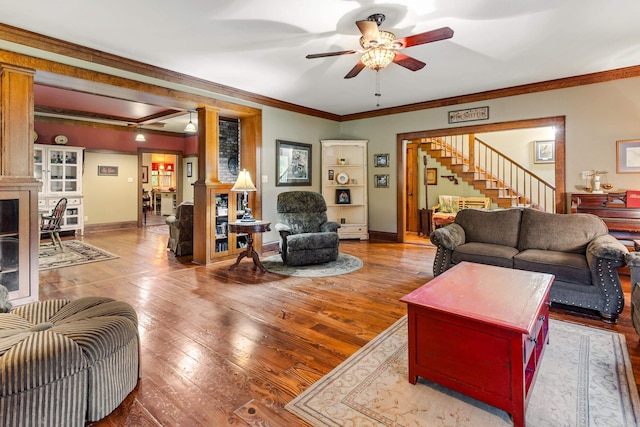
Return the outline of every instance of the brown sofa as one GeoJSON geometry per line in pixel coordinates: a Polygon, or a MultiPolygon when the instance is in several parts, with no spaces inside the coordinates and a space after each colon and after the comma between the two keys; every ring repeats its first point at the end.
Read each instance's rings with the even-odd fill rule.
{"type": "Polygon", "coordinates": [[[550,302],[595,311],[606,321],[615,323],[624,306],[624,296],[616,269],[626,264],[625,256],[628,252],[625,246],[608,233],[607,227],[601,219],[594,215],[586,214],[557,214],[547,213],[528,208],[511,208],[513,209],[486,211],[473,209],[461,210],[453,223],[432,232],[430,238],[437,248],[434,264],[434,275],[438,275],[460,262],[465,261],[553,274],[555,278],[550,294],[550,302]]]}

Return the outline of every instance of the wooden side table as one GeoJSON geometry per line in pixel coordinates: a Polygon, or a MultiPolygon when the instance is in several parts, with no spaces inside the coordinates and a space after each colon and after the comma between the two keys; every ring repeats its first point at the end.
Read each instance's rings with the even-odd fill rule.
{"type": "Polygon", "coordinates": [[[247,246],[246,250],[239,254],[236,261],[229,269],[230,271],[237,266],[244,257],[252,258],[255,266],[263,272],[266,271],[259,258],[259,254],[253,249],[253,233],[262,233],[270,231],[270,222],[256,220],[253,222],[242,222],[240,221],[228,223],[228,231],[231,233],[246,233],[247,237],[247,246]]]}

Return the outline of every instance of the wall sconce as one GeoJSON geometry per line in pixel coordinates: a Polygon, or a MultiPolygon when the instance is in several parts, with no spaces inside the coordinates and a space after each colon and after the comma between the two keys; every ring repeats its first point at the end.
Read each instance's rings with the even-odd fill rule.
{"type": "Polygon", "coordinates": [[[459,183],[458,179],[454,176],[456,175],[442,175],[441,178],[445,178],[452,182],[456,185],[460,184],[459,183]]]}
{"type": "Polygon", "coordinates": [[[146,142],[146,139],[144,135],[141,131],[142,129],[141,125],[138,125],[138,132],[135,138],[135,141],[138,142],[146,142]]]}

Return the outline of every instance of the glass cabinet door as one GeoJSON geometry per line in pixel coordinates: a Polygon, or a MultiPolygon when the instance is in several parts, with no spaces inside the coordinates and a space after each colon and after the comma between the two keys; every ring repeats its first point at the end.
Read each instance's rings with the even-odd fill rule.
{"type": "Polygon", "coordinates": [[[50,193],[65,192],[79,192],[78,183],[79,174],[78,155],[76,151],[60,150],[50,150],[48,158],[49,164],[49,186],[48,190],[50,193]]]}
{"type": "Polygon", "coordinates": [[[29,216],[24,214],[24,210],[29,210],[29,194],[24,192],[7,191],[0,193],[0,284],[8,288],[10,299],[28,296],[30,291],[29,282],[29,216]]]}
{"type": "Polygon", "coordinates": [[[228,225],[229,217],[229,193],[217,193],[215,196],[216,205],[215,212],[215,252],[218,253],[228,251],[229,247],[228,225]]]}

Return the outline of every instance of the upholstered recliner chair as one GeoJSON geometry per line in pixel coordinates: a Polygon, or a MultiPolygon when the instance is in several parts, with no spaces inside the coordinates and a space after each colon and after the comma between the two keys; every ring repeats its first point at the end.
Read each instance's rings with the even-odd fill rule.
{"type": "Polygon", "coordinates": [[[280,235],[280,253],[284,263],[290,265],[307,265],[324,263],[337,260],[338,254],[339,238],[337,230],[341,226],[337,222],[327,221],[327,207],[323,196],[319,193],[303,191],[292,191],[278,194],[277,204],[278,222],[275,226],[280,235]]]}
{"type": "Polygon", "coordinates": [[[193,201],[185,201],[178,205],[175,215],[168,216],[165,221],[169,226],[169,237],[167,247],[174,252],[176,256],[192,255],[193,251],[193,201]]]}

